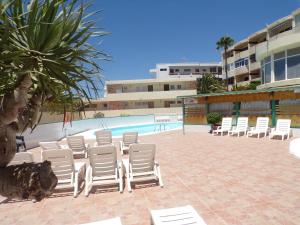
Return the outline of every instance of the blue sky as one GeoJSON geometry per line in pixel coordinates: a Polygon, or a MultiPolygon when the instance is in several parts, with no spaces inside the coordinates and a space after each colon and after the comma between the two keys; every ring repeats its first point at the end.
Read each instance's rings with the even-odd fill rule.
{"type": "Polygon", "coordinates": [[[246,37],[250,34],[263,28],[274,21],[289,14],[300,6],[300,0],[251,0],[247,1],[237,0],[94,0],[93,10],[103,10],[97,25],[112,33],[103,39],[102,45],[99,48],[112,55],[113,60],[109,62],[100,62],[106,80],[127,79],[137,79],[150,78],[149,69],[154,68],[156,63],[195,61],[203,62],[216,61],[220,61],[220,53],[216,49],[215,43],[222,35],[228,35],[238,41],[246,37]]]}

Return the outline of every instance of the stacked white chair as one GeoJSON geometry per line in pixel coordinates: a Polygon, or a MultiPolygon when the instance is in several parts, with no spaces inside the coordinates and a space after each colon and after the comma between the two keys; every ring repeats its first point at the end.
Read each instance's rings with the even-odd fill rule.
{"type": "Polygon", "coordinates": [[[157,225],[185,225],[189,224],[198,225],[207,225],[205,222],[191,205],[187,205],[187,206],[166,209],[156,210],[151,210],[151,215],[152,223],[150,224],[157,225]]]}
{"type": "Polygon", "coordinates": [[[96,144],[99,146],[105,145],[109,145],[112,144],[112,134],[110,130],[102,130],[95,132],[96,138],[96,144]]]}
{"type": "Polygon", "coordinates": [[[119,184],[119,191],[123,193],[123,180],[122,163],[117,161],[117,151],[115,146],[111,145],[107,145],[103,146],[92,147],[88,149],[88,152],[90,164],[87,169],[86,174],[85,194],[87,197],[93,185],[98,185],[119,184]]]}
{"type": "Polygon", "coordinates": [[[129,146],[132,144],[134,144],[138,143],[138,132],[125,132],[124,134],[123,132],[123,137],[121,141],[120,142],[120,147],[121,153],[123,156],[124,152],[129,150],[129,146]]]}
{"type": "Polygon", "coordinates": [[[213,134],[216,134],[221,133],[221,136],[223,136],[223,133],[227,132],[229,135],[229,131],[231,131],[232,127],[232,118],[230,117],[226,117],[222,118],[222,125],[217,127],[217,129],[215,130],[213,130],[213,134]]]}
{"type": "Polygon", "coordinates": [[[272,128],[271,131],[271,133],[269,135],[269,139],[273,138],[275,136],[281,136],[283,141],[285,139],[285,135],[286,136],[288,140],[290,135],[290,130],[291,120],[289,119],[278,119],[276,124],[276,128],[272,128]]]}
{"type": "Polygon", "coordinates": [[[269,127],[269,117],[259,117],[257,118],[256,127],[251,129],[251,130],[247,132],[247,137],[255,135],[257,135],[257,138],[260,138],[260,134],[264,134],[264,138],[265,136],[266,138],[269,127]]]}
{"type": "Polygon", "coordinates": [[[53,141],[51,142],[39,142],[39,144],[43,151],[44,150],[57,149],[61,149],[61,147],[57,141],[53,141]]]}
{"type": "Polygon", "coordinates": [[[81,182],[84,178],[85,163],[83,162],[78,162],[74,163],[73,154],[72,150],[68,149],[62,149],[60,150],[52,150],[42,151],[42,158],[44,162],[46,160],[51,162],[51,166],[54,173],[57,177],[58,179],[58,183],[56,187],[58,189],[73,188],[74,190],[74,197],[76,197],[78,193],[78,187],[81,182]]]}
{"type": "Polygon", "coordinates": [[[237,125],[234,130],[233,128],[231,131],[229,131],[230,136],[231,135],[237,134],[238,138],[242,132],[244,134],[246,135],[247,134],[248,126],[248,117],[239,117],[237,121],[237,125]]]}
{"type": "Polygon", "coordinates": [[[8,164],[11,165],[17,165],[25,163],[32,163],[34,160],[33,161],[33,157],[32,153],[28,152],[18,152],[20,153],[16,153],[14,157],[10,163],[8,164]]]}
{"type": "Polygon", "coordinates": [[[156,148],[155,144],[131,144],[129,150],[129,160],[123,160],[124,165],[126,170],[127,181],[128,191],[132,192],[131,185],[132,182],[148,180],[152,180],[154,179],[158,181],[160,186],[163,187],[163,182],[161,176],[159,164],[155,160],[155,156],[156,148]]]}
{"type": "Polygon", "coordinates": [[[69,148],[73,151],[73,155],[80,155],[84,154],[85,158],[87,158],[87,150],[89,146],[88,144],[85,144],[84,137],[82,136],[69,136],[71,137],[67,137],[67,141],[69,148]]]}

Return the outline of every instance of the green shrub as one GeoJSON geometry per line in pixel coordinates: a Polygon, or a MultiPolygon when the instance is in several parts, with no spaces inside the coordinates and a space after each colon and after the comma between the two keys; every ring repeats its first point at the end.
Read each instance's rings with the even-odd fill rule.
{"type": "Polygon", "coordinates": [[[121,117],[127,117],[131,115],[125,113],[121,113],[120,116],[121,117]]]}
{"type": "Polygon", "coordinates": [[[210,124],[216,124],[220,122],[221,120],[222,119],[220,114],[216,112],[211,112],[207,114],[207,123],[210,124]]]}
{"type": "Polygon", "coordinates": [[[103,118],[104,116],[105,115],[101,112],[98,112],[94,114],[93,117],[96,118],[103,118]]]}

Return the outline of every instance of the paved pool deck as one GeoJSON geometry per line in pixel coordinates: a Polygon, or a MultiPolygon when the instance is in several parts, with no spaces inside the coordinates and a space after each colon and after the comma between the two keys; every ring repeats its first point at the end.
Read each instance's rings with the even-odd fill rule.
{"type": "MultiPolygon", "coordinates": [[[[250,225],[300,225],[300,160],[289,154],[288,149],[289,141],[263,139],[241,137],[213,136],[205,132],[189,132],[184,136],[180,130],[166,133],[140,137],[141,142],[157,143],[157,159],[161,166],[162,175],[165,187],[161,188],[156,185],[137,185],[130,194],[125,186],[124,193],[120,194],[117,190],[94,189],[87,198],[82,191],[77,198],[73,198],[72,193],[67,191],[56,193],[49,198],[36,203],[29,201],[11,201],[0,203],[0,224],[12,225],[17,224],[77,224],[93,222],[119,216],[125,225],[137,225],[150,224],[150,210],[188,205],[192,205],[203,218],[208,225],[231,225],[235,224],[250,225]]],[[[40,159],[40,149],[33,149],[36,160],[40,159]]]]}

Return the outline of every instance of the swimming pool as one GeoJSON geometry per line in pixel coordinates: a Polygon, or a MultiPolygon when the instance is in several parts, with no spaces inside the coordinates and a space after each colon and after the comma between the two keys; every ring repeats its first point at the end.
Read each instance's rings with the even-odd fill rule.
{"type": "MultiPolygon", "coordinates": [[[[182,122],[171,122],[169,123],[157,124],[152,123],[148,124],[143,124],[117,127],[113,127],[108,130],[112,130],[112,136],[115,137],[121,137],[124,132],[134,132],[134,131],[139,133],[139,135],[144,135],[158,133],[166,131],[174,130],[183,128],[182,127],[182,122]]],[[[95,137],[95,132],[99,130],[100,129],[93,129],[76,135],[83,135],[85,139],[94,139],[95,137]]]]}

